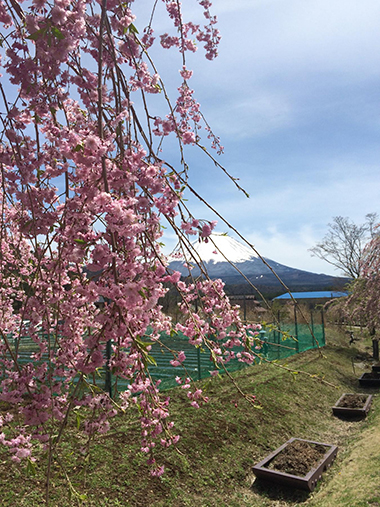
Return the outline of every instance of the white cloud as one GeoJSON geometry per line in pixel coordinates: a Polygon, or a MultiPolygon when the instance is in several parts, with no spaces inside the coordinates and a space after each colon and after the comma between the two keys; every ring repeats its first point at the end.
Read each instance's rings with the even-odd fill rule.
{"type": "Polygon", "coordinates": [[[239,88],[246,87],[251,82],[270,77],[292,76],[296,73],[300,78],[305,73],[338,73],[350,79],[362,80],[364,75],[378,75],[380,59],[380,40],[378,36],[378,21],[380,14],[380,3],[376,0],[364,0],[360,2],[353,0],[307,0],[280,0],[262,2],[230,1],[215,3],[213,7],[219,18],[222,37],[219,62],[215,62],[223,83],[234,81],[239,88]]]}
{"type": "MultiPolygon", "coordinates": [[[[219,17],[222,40],[219,59],[207,63],[200,53],[189,56],[189,67],[195,70],[192,85],[210,124],[226,146],[226,157],[221,161],[233,175],[241,178],[240,184],[252,195],[250,200],[244,199],[231,183],[200,157],[193,156],[191,183],[209,199],[212,205],[255,244],[263,255],[290,266],[311,271],[338,275],[329,265],[311,256],[307,250],[323,237],[333,216],[347,216],[357,222],[363,221],[366,213],[379,210],[380,195],[378,170],[379,150],[378,82],[380,71],[380,41],[378,30],[380,7],[378,0],[273,0],[214,0],[212,11],[219,17]]],[[[189,203],[195,217],[215,219],[213,215],[192,199],[189,203]]],[[[162,64],[174,73],[173,59],[167,58],[162,64]]],[[[203,20],[199,9],[197,23],[203,20]]],[[[219,231],[228,230],[221,225],[219,231]]]]}
{"type": "Polygon", "coordinates": [[[216,125],[218,129],[218,134],[224,137],[231,136],[237,137],[241,140],[253,136],[267,135],[276,131],[290,126],[292,122],[292,117],[291,108],[286,98],[278,94],[263,90],[259,90],[246,96],[242,100],[238,95],[234,95],[226,100],[223,100],[223,105],[216,105],[212,108],[208,107],[209,112],[208,119],[211,125],[216,125]]]}
{"type": "Polygon", "coordinates": [[[308,250],[316,244],[321,238],[316,235],[311,226],[303,226],[290,234],[279,231],[274,227],[263,233],[248,235],[247,239],[254,244],[257,249],[262,255],[282,264],[295,268],[317,273],[323,273],[341,277],[341,273],[325,262],[317,258],[311,256],[311,254],[308,250]]]}
{"type": "MultiPolygon", "coordinates": [[[[224,217],[256,246],[261,254],[283,264],[309,271],[338,275],[339,273],[327,264],[311,256],[308,250],[324,237],[327,231],[327,226],[334,216],[346,216],[358,223],[363,222],[366,214],[372,212],[379,212],[380,190],[378,183],[378,166],[351,162],[347,160],[327,161],[325,167],[319,172],[310,171],[302,175],[298,179],[289,173],[276,181],[270,180],[270,176],[263,171],[262,181],[266,183],[255,186],[255,174],[252,175],[252,187],[245,185],[251,193],[251,199],[246,199],[227,182],[217,185],[211,195],[214,178],[210,182],[210,186],[203,185],[202,189],[208,196],[211,203],[224,217]]],[[[190,199],[190,206],[196,216],[213,220],[215,216],[194,199],[190,199]]],[[[219,221],[217,232],[228,231],[228,228],[219,221]]]]}

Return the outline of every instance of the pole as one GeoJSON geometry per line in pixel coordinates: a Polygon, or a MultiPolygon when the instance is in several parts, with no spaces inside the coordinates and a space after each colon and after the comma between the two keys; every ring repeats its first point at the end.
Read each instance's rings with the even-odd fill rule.
{"type": "Polygon", "coordinates": [[[325,325],[324,312],[322,307],[321,309],[321,317],[322,329],[323,345],[325,345],[325,325]]]}
{"type": "MultiPolygon", "coordinates": [[[[198,346],[197,349],[197,362],[198,376],[198,380],[201,380],[201,367],[200,346],[198,346]]],[[[197,314],[198,310],[198,299],[196,299],[195,302],[195,311],[197,314]]]]}
{"type": "Polygon", "coordinates": [[[107,341],[106,346],[106,358],[107,358],[105,370],[105,391],[107,391],[111,399],[112,397],[112,377],[110,367],[111,352],[112,350],[111,343],[111,339],[107,341]]]}
{"type": "Polygon", "coordinates": [[[299,348],[298,331],[297,313],[297,307],[295,304],[294,309],[294,313],[295,329],[296,347],[297,354],[299,352],[299,348]]]}
{"type": "Polygon", "coordinates": [[[281,334],[281,326],[280,317],[281,319],[280,309],[278,309],[277,317],[278,323],[278,332],[274,331],[274,338],[275,344],[277,340],[277,357],[279,360],[280,356],[280,340],[282,335],[281,334]]]}
{"type": "Polygon", "coordinates": [[[379,360],[379,341],[377,339],[373,339],[372,341],[373,349],[373,359],[377,361],[379,360]]]}
{"type": "Polygon", "coordinates": [[[311,308],[310,312],[311,324],[312,335],[313,345],[315,348],[316,344],[315,335],[314,324],[313,311],[311,308]]]}

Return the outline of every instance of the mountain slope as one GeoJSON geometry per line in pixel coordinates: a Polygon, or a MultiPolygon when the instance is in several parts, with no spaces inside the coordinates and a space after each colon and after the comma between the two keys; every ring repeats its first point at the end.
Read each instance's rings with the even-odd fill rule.
{"type": "MultiPolygon", "coordinates": [[[[192,244],[194,257],[202,262],[211,278],[222,278],[226,285],[247,284],[244,278],[230,263],[234,264],[249,280],[252,284],[259,288],[265,287],[271,290],[281,290],[282,286],[274,274],[250,247],[226,235],[218,234],[211,234],[208,243],[196,241],[192,244]]],[[[342,287],[347,283],[348,279],[310,272],[289,267],[267,258],[263,258],[291,290],[319,290],[342,287]]],[[[175,255],[170,257],[170,268],[179,272],[184,276],[189,276],[189,271],[184,260],[178,260],[175,255]]],[[[198,276],[201,272],[189,254],[188,260],[190,264],[195,266],[192,270],[192,276],[198,276]]]]}

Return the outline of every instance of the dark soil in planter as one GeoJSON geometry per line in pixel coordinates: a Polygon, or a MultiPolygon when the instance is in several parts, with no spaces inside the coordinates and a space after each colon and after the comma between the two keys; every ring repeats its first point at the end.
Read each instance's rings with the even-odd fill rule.
{"type": "Polygon", "coordinates": [[[361,386],[368,387],[380,387],[380,377],[379,373],[375,372],[371,371],[373,372],[369,372],[363,373],[359,379],[359,383],[361,386]]]}
{"type": "Polygon", "coordinates": [[[362,375],[361,378],[368,379],[380,379],[380,375],[379,372],[373,371],[369,372],[367,372],[362,375]]]}
{"type": "Polygon", "coordinates": [[[286,442],[253,467],[253,472],[259,480],[267,481],[308,491],[313,491],[317,483],[321,478],[324,471],[330,467],[336,456],[338,450],[338,446],[302,439],[292,438],[286,442]]]}
{"type": "Polygon", "coordinates": [[[373,396],[371,395],[356,393],[345,393],[340,397],[335,406],[332,407],[333,414],[338,417],[345,419],[358,420],[364,418],[370,410],[372,403],[373,396]]]}
{"type": "Polygon", "coordinates": [[[324,445],[311,443],[304,441],[296,440],[292,442],[275,457],[269,464],[268,468],[294,475],[301,476],[305,476],[321,459],[328,449],[324,445]]]}
{"type": "Polygon", "coordinates": [[[368,397],[367,395],[359,394],[345,394],[344,396],[339,402],[337,406],[339,407],[350,408],[362,408],[364,405],[368,397]]]}

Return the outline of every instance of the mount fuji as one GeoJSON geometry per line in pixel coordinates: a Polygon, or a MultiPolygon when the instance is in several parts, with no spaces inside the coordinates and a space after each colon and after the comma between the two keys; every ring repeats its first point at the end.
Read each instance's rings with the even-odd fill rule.
{"type": "MultiPolygon", "coordinates": [[[[169,258],[169,268],[180,272],[183,277],[189,276],[189,271],[186,265],[186,261],[194,267],[191,272],[193,276],[199,276],[201,272],[195,263],[194,258],[200,261],[211,278],[221,278],[228,287],[231,293],[241,293],[250,292],[250,286],[238,270],[256,287],[262,292],[273,295],[284,291],[283,287],[271,270],[250,247],[224,234],[213,234],[209,237],[209,241],[196,241],[192,243],[192,251],[193,257],[189,254],[187,260],[178,259],[175,251],[169,258]]],[[[274,270],[279,277],[292,291],[323,290],[341,289],[347,283],[349,279],[322,274],[318,274],[286,266],[268,258],[264,258],[265,262],[274,270]]]]}

